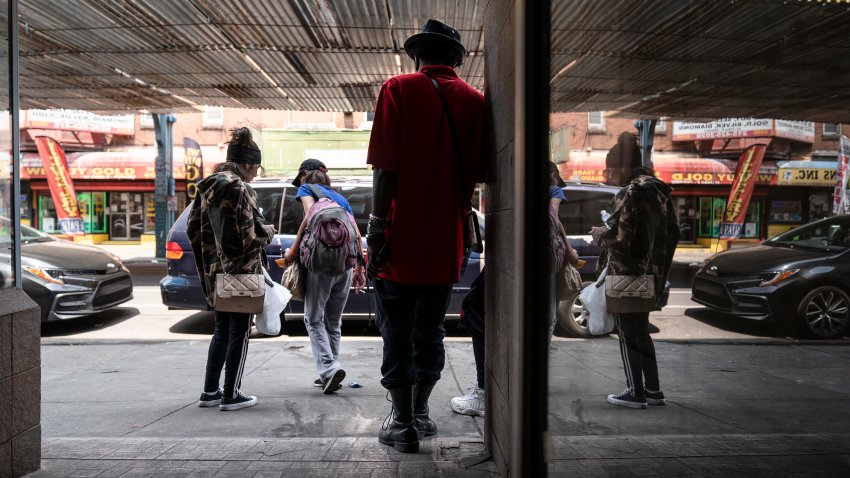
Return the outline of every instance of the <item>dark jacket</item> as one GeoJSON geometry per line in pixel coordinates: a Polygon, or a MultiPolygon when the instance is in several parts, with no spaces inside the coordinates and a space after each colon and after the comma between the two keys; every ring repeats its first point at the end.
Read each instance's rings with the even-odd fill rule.
{"type": "Polygon", "coordinates": [[[264,226],[263,217],[256,204],[256,192],[233,172],[224,171],[212,175],[202,180],[198,185],[198,194],[192,205],[187,225],[187,232],[192,248],[202,287],[210,305],[215,288],[215,274],[224,271],[230,273],[252,273],[259,272],[264,247],[272,239],[264,226]]]}
{"type": "Polygon", "coordinates": [[[680,231],[677,217],[671,197],[672,188],[654,176],[640,175],[619,191],[613,200],[611,216],[608,222],[610,229],[599,237],[598,242],[603,249],[598,266],[601,270],[606,264],[613,273],[626,275],[653,274],[656,278],[655,284],[659,295],[668,276],[675,249],[679,241],[680,231]]]}

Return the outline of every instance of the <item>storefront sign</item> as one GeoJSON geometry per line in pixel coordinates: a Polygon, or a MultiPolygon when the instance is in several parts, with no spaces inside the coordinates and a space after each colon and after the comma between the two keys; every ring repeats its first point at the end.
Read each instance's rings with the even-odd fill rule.
{"type": "Polygon", "coordinates": [[[833,199],[833,214],[837,215],[850,213],[850,197],[848,197],[847,179],[848,171],[848,162],[850,162],[850,140],[845,136],[841,136],[836,169],[833,199]]]}
{"type": "Polygon", "coordinates": [[[813,122],[754,118],[728,118],[706,123],[680,122],[673,122],[673,141],[694,141],[716,139],[758,137],[779,137],[809,143],[814,143],[815,126],[813,122]]]}
{"type": "Polygon", "coordinates": [[[104,116],[78,110],[58,110],[25,110],[21,123],[21,128],[45,129],[54,130],[70,130],[109,134],[133,136],[135,132],[133,115],[116,115],[104,116]]]}
{"type": "Polygon", "coordinates": [[[792,121],[776,119],[775,122],[775,136],[803,142],[812,143],[814,142],[815,134],[815,126],[814,122],[800,121],[792,121]]]}
{"type": "Polygon", "coordinates": [[[193,200],[197,193],[197,185],[201,180],[203,176],[203,161],[200,146],[194,139],[184,137],[184,151],[185,177],[186,183],[187,203],[193,200]]]}
{"type": "Polygon", "coordinates": [[[673,122],[673,141],[688,141],[712,139],[772,136],[774,131],[774,123],[772,119],[749,118],[727,118],[707,123],[679,122],[673,122]]]}
{"type": "MultiPolygon", "coordinates": [[[[656,169],[656,176],[663,181],[669,184],[713,185],[722,185],[733,184],[736,177],[736,173],[730,172],[707,172],[669,171],[656,169]]],[[[765,185],[776,184],[776,174],[765,169],[761,169],[755,176],[755,180],[756,184],[765,185]]]]}
{"type": "MultiPolygon", "coordinates": [[[[735,178],[736,161],[732,160],[708,158],[668,158],[660,157],[654,159],[654,169],[658,178],[669,184],[678,185],[731,185],[735,178]]],[[[604,182],[603,171],[605,167],[604,158],[591,158],[578,160],[572,159],[560,166],[562,176],[567,180],[576,180],[584,182],[604,182]]],[[[770,185],[777,184],[776,165],[771,161],[764,162],[756,175],[756,184],[763,185],[770,185]]]]}
{"type": "Polygon", "coordinates": [[[747,211],[760,167],[766,150],[766,145],[759,144],[747,148],[739,159],[734,181],[731,188],[719,234],[721,239],[737,239],[741,234],[747,211]]]}
{"type": "Polygon", "coordinates": [[[84,223],[80,211],[70,172],[67,163],[64,152],[59,144],[50,137],[40,136],[35,138],[36,145],[47,175],[48,184],[55,207],[61,232],[67,234],[84,234],[84,223]]]}
{"type": "Polygon", "coordinates": [[[814,167],[806,168],[784,168],[780,167],[777,184],[791,186],[835,186],[836,169],[827,169],[814,167]]]}

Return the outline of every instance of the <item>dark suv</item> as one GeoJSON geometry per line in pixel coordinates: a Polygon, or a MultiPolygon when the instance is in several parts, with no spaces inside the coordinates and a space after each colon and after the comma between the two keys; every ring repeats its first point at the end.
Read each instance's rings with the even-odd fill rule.
{"type": "MultiPolygon", "coordinates": [[[[265,248],[269,259],[268,270],[273,279],[279,281],[283,271],[275,262],[293,242],[304,216],[304,212],[300,202],[295,200],[296,188],[291,185],[291,179],[257,179],[251,184],[258,194],[258,202],[267,224],[273,224],[278,231],[277,239],[265,248]]],[[[163,304],[175,308],[207,310],[208,307],[201,288],[190,244],[186,232],[189,207],[179,217],[169,233],[167,243],[168,275],[160,281],[163,304]]],[[[331,185],[349,201],[361,234],[365,237],[368,218],[371,211],[372,183],[369,178],[340,178],[333,181],[331,185]]],[[[483,265],[477,253],[472,253],[463,265],[460,282],[455,285],[449,309],[449,314],[459,314],[460,303],[483,265]]],[[[365,294],[351,294],[344,310],[344,316],[350,318],[371,318],[376,310],[372,291],[369,287],[365,294]]],[[[287,320],[298,320],[303,312],[303,302],[292,300],[285,311],[287,320]]]]}
{"type": "MultiPolygon", "coordinates": [[[[581,272],[584,280],[592,280],[599,252],[587,233],[592,226],[600,224],[600,210],[608,208],[617,189],[596,184],[569,184],[564,188],[567,201],[560,207],[560,216],[572,244],[586,264],[581,272]]],[[[188,207],[176,221],[169,234],[167,242],[168,275],[159,282],[164,305],[174,308],[207,310],[208,306],[202,292],[186,230],[188,207]]],[[[275,241],[265,248],[269,259],[269,272],[273,279],[280,280],[283,271],[273,261],[282,256],[282,251],[292,244],[304,214],[301,204],[294,197],[297,189],[290,184],[290,179],[256,179],[252,184],[258,195],[258,202],[267,223],[275,225],[279,233],[275,241]]],[[[370,177],[342,178],[334,180],[332,186],[348,200],[353,210],[358,227],[364,236],[369,214],[371,210],[372,184],[370,177]]],[[[483,266],[483,256],[472,252],[463,265],[460,282],[455,285],[448,312],[455,317],[460,311],[460,303],[483,266]]],[[[365,294],[351,294],[344,310],[344,316],[348,318],[371,318],[375,311],[374,295],[370,287],[365,294]]],[[[566,300],[559,308],[560,323],[573,336],[587,336],[581,316],[581,305],[566,300]]],[[[286,320],[299,320],[303,310],[303,302],[291,301],[286,310],[286,320]]],[[[482,229],[486,229],[483,215],[479,217],[482,229]]]]}

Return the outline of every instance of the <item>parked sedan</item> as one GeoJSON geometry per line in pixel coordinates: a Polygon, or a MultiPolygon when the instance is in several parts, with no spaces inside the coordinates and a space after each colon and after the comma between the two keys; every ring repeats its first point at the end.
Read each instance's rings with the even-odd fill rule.
{"type": "MultiPolygon", "coordinates": [[[[82,317],[114,307],[133,298],[132,281],[127,270],[117,256],[98,248],[57,239],[32,228],[21,225],[22,289],[40,306],[42,322],[82,317]]],[[[0,243],[5,251],[0,258],[0,270],[7,281],[11,276],[8,238],[6,244],[0,243]]],[[[2,218],[3,227],[8,227],[8,219],[2,218]]]]}
{"type": "Polygon", "coordinates": [[[707,259],[697,273],[692,290],[693,300],[710,308],[747,319],[774,322],[802,335],[818,338],[838,338],[847,334],[850,326],[850,235],[850,214],[820,220],[779,235],[755,246],[721,252],[707,259]]]}

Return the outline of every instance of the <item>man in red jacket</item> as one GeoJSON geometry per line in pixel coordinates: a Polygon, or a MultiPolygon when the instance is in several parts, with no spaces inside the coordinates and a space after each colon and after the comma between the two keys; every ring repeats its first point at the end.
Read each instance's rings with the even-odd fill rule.
{"type": "Polygon", "coordinates": [[[434,435],[438,430],[428,413],[428,398],[444,367],[444,319],[454,282],[458,282],[464,250],[463,232],[464,208],[473,193],[475,183],[482,180],[482,152],[485,104],[483,95],[458,77],[455,69],[463,63],[466,52],[455,29],[435,20],[428,20],[421,32],[407,39],[404,49],[416,63],[417,73],[398,76],[386,81],[378,96],[368,153],[368,163],[373,166],[374,180],[373,209],[368,228],[369,274],[374,277],[378,303],[377,323],[383,338],[382,384],[392,396],[394,419],[379,432],[379,441],[403,452],[418,452],[420,437],[434,435]]]}

